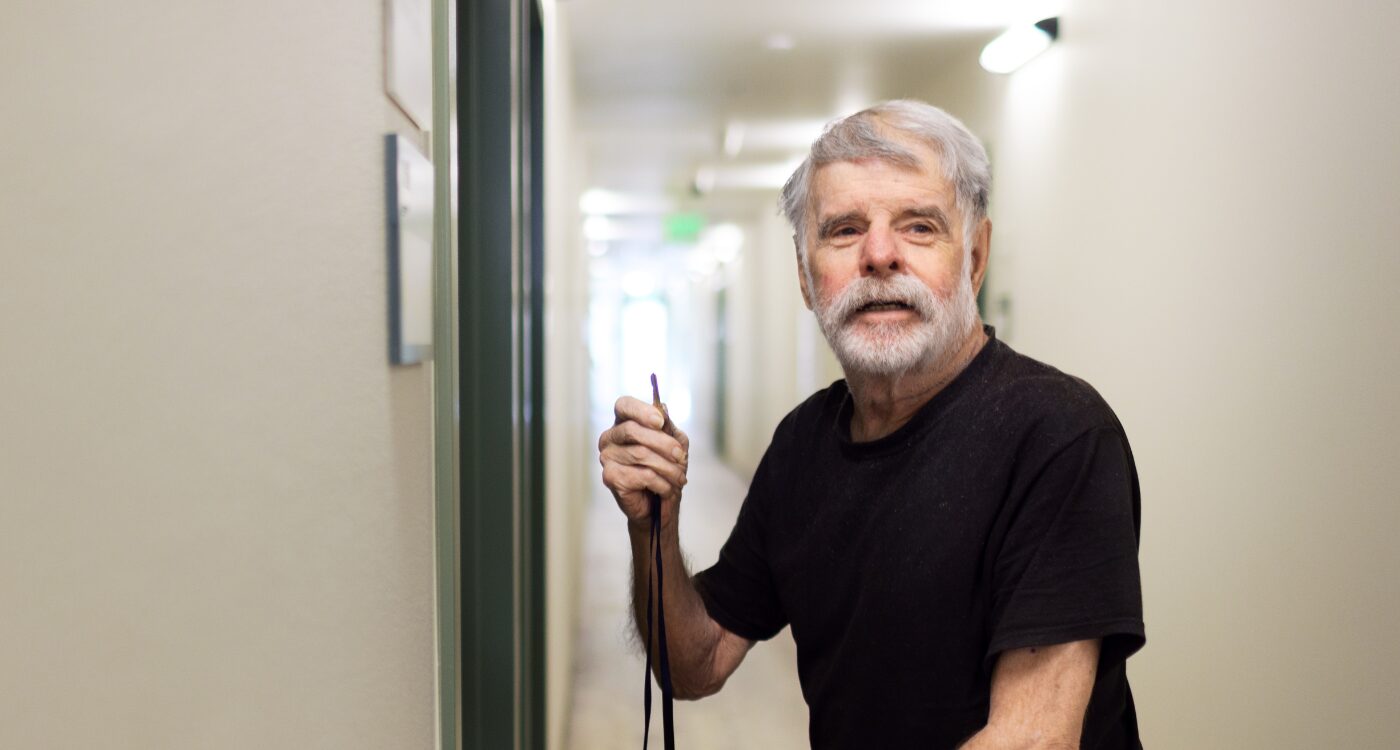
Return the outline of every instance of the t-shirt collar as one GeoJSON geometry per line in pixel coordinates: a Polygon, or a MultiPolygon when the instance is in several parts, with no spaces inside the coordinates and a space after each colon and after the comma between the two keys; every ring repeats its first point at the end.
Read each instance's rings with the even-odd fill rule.
{"type": "Polygon", "coordinates": [[[854,402],[845,380],[838,381],[842,387],[847,389],[840,403],[835,423],[837,439],[843,454],[852,459],[869,458],[904,450],[957,401],[966,391],[985,379],[997,352],[1003,345],[997,340],[994,326],[984,324],[983,329],[988,339],[979,352],[957,376],[918,410],[907,422],[891,434],[872,441],[856,442],[851,439],[850,425],[854,407],[854,402]]]}

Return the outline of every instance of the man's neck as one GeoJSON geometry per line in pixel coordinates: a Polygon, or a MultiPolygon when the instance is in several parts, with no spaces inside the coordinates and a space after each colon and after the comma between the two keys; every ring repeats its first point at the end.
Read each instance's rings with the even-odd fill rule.
{"type": "Polygon", "coordinates": [[[850,428],[852,441],[869,442],[891,434],[907,423],[918,410],[940,392],[960,374],[989,340],[980,322],[960,347],[943,360],[900,375],[877,375],[855,372],[847,373],[847,383],[853,399],[854,407],[850,428]]]}

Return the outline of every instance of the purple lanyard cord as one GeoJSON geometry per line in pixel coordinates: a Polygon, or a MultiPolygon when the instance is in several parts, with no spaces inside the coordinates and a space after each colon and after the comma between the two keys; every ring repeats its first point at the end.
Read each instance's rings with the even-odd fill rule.
{"type": "MultiPolygon", "coordinates": [[[[653,579],[650,565],[648,571],[646,668],[646,680],[644,701],[645,721],[643,750],[647,750],[652,706],[652,650],[653,640],[657,641],[659,664],[659,679],[662,698],[662,710],[664,750],[675,750],[673,722],[673,690],[669,664],[664,611],[664,584],[661,539],[661,497],[648,491],[651,520],[650,544],[654,554],[655,574],[653,579]],[[655,585],[657,627],[653,627],[652,603],[653,581],[655,585]]],[[[665,409],[660,400],[656,377],[652,373],[653,404],[665,414],[665,409]]]]}

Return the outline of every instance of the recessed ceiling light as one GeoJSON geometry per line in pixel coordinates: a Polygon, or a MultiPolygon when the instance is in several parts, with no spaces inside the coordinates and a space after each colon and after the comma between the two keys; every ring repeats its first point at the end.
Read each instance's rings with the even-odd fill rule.
{"type": "Polygon", "coordinates": [[[795,39],[789,34],[779,32],[769,35],[765,40],[765,45],[768,49],[776,51],[788,51],[794,48],[796,44],[795,39]]]}

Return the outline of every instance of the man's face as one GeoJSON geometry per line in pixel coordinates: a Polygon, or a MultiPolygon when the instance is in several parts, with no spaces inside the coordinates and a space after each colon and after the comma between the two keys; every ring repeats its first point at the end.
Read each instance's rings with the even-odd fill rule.
{"type": "Polygon", "coordinates": [[[824,165],[815,172],[806,243],[810,277],[800,278],[804,299],[816,313],[822,329],[846,370],[889,376],[942,362],[958,350],[977,322],[975,296],[985,264],[989,225],[977,228],[974,254],[964,252],[962,215],[956,208],[953,190],[942,175],[937,152],[911,141],[900,141],[920,157],[921,167],[911,168],[873,159],[824,165]]]}

